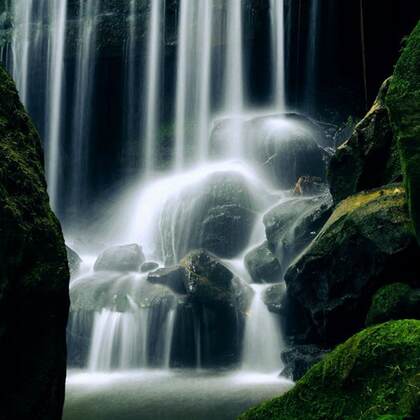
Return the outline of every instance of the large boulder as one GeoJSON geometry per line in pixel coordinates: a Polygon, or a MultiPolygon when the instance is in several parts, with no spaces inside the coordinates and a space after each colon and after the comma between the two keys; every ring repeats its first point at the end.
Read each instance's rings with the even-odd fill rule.
{"type": "Polygon", "coordinates": [[[331,214],[332,210],[332,201],[329,194],[324,194],[317,197],[308,197],[290,198],[285,200],[265,214],[263,220],[269,249],[278,259],[283,268],[286,269],[291,260],[307,246],[315,237],[331,214]]]}
{"type": "Polygon", "coordinates": [[[245,265],[254,283],[273,283],[281,281],[282,277],[282,268],[276,256],[269,250],[267,242],[266,242],[250,251],[245,257],[245,265]]]}
{"type": "Polygon", "coordinates": [[[420,377],[419,373],[420,359],[420,321],[412,320],[390,322],[364,330],[351,338],[328,355],[319,363],[312,367],[293,389],[286,394],[251,409],[238,418],[242,420],[258,420],[267,419],[290,420],[342,420],[415,419],[420,418],[420,402],[419,395],[420,377]]]}
{"type": "Polygon", "coordinates": [[[417,284],[420,278],[420,268],[417,262],[420,257],[420,250],[411,229],[410,219],[406,207],[405,189],[399,184],[355,195],[341,202],[316,238],[290,268],[285,277],[288,289],[288,296],[302,308],[302,318],[307,319],[306,325],[320,342],[336,343],[362,328],[373,295],[380,287],[401,277],[402,266],[406,283],[417,284]]]}
{"type": "Polygon", "coordinates": [[[420,319],[420,289],[412,289],[409,285],[402,283],[395,283],[383,287],[374,295],[371,306],[367,315],[366,324],[368,326],[392,320],[405,319],[420,319]]]}
{"type": "Polygon", "coordinates": [[[356,127],[350,139],[340,146],[330,161],[328,172],[328,177],[331,193],[336,204],[349,196],[361,191],[376,188],[398,180],[401,176],[401,167],[399,155],[391,126],[389,111],[385,104],[385,100],[389,87],[391,79],[387,79],[382,86],[375,102],[371,109],[364,118],[356,127]]]}
{"type": "Polygon", "coordinates": [[[259,206],[255,188],[246,177],[239,173],[222,171],[210,174],[201,181],[169,199],[164,208],[160,221],[163,255],[166,265],[176,264],[192,250],[202,248],[207,250],[223,258],[232,258],[239,254],[247,245],[252,231],[259,206]]]}
{"type": "Polygon", "coordinates": [[[69,303],[68,289],[69,272],[64,241],[60,225],[50,207],[44,175],[42,150],[39,136],[20,102],[14,83],[4,69],[0,68],[0,272],[0,345],[2,357],[1,375],[4,386],[1,395],[1,419],[61,419],[66,371],[66,327],[69,303]]]}
{"type": "Polygon", "coordinates": [[[284,282],[282,283],[276,284],[267,288],[263,296],[263,300],[270,312],[282,315],[285,311],[284,304],[284,300],[286,292],[286,287],[284,282]]]}
{"type": "MultiPolygon", "coordinates": [[[[241,122],[243,135],[241,146],[245,155],[259,165],[267,176],[278,188],[287,189],[293,188],[299,177],[304,175],[325,178],[324,150],[319,146],[323,139],[323,134],[317,126],[304,117],[294,114],[280,114],[254,118],[250,120],[241,122]]],[[[220,154],[231,143],[238,129],[238,124],[236,120],[225,119],[218,122],[213,130],[211,141],[214,154],[220,154]]]]}
{"type": "Polygon", "coordinates": [[[94,265],[94,271],[139,271],[141,265],[146,261],[142,250],[140,246],[136,244],[131,244],[129,245],[115,246],[105,250],[97,259],[94,265]]]}
{"type": "Polygon", "coordinates": [[[418,242],[420,243],[420,114],[419,110],[420,98],[420,50],[419,46],[420,40],[420,23],[418,23],[409,38],[395,69],[386,99],[386,104],[390,111],[392,126],[397,140],[408,198],[409,209],[418,242]]]}

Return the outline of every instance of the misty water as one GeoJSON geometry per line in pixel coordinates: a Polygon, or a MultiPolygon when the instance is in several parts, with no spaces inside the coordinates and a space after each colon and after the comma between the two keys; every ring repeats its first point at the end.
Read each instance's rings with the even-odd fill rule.
{"type": "MultiPolygon", "coordinates": [[[[64,419],[232,419],[252,405],[281,394],[294,385],[282,375],[281,352],[286,349],[281,330],[281,315],[270,311],[264,300],[268,287],[283,284],[282,273],[270,284],[256,284],[244,262],[249,252],[266,241],[263,216],[281,202],[287,202],[300,171],[294,161],[295,141],[316,145],[316,134],[307,122],[286,114],[285,6],[282,0],[270,0],[268,36],[270,60],[274,69],[271,76],[271,99],[263,105],[256,106],[248,101],[245,62],[246,55],[245,0],[182,0],[178,1],[176,44],[171,145],[164,166],[159,140],[162,127],[165,90],[165,49],[170,43],[165,37],[169,11],[164,0],[147,1],[146,19],[139,19],[139,1],[128,0],[124,24],[126,32],[123,90],[124,107],[121,137],[130,174],[121,180],[106,200],[97,200],[86,187],[94,157],[92,139],[99,22],[107,17],[100,0],[81,0],[76,15],[69,18],[66,1],[42,0],[16,0],[12,11],[16,22],[8,65],[16,80],[24,104],[42,114],[48,184],[52,205],[62,219],[67,244],[81,256],[81,266],[73,272],[70,287],[72,302],[68,331],[69,365],[64,419]],[[204,248],[217,255],[225,273],[229,273],[234,302],[226,311],[226,326],[219,332],[221,314],[210,305],[196,305],[192,290],[179,291],[151,281],[148,273],[139,271],[143,263],[154,263],[154,269],[175,266],[191,251],[204,248]],[[111,247],[131,244],[140,246],[141,261],[136,268],[120,269],[125,256],[117,257],[113,268],[97,268],[98,256],[111,247]],[[36,88],[29,89],[31,69],[44,56],[42,85],[49,94],[41,105],[35,104],[36,88]],[[65,61],[69,25],[77,39],[71,73],[65,61]],[[141,46],[144,59],[138,61],[139,33],[144,34],[141,46]],[[90,216],[88,229],[82,215],[82,207],[90,216]]],[[[286,261],[280,249],[276,258],[286,261]]],[[[293,239],[293,227],[291,223],[288,237],[293,239]]]]}

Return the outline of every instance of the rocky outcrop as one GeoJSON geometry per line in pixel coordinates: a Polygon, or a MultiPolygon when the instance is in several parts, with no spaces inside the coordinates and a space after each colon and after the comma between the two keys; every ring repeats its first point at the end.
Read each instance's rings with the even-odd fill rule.
{"type": "Polygon", "coordinates": [[[367,316],[365,325],[369,326],[392,320],[405,319],[420,319],[420,289],[412,289],[409,285],[402,283],[396,283],[382,287],[374,296],[367,316]]]}
{"type": "Polygon", "coordinates": [[[186,294],[185,279],[185,271],[182,267],[178,266],[166,268],[161,268],[150,273],[147,278],[150,283],[155,284],[160,284],[166,286],[176,293],[181,294],[186,294]]]}
{"type": "Polygon", "coordinates": [[[279,282],[282,278],[282,268],[278,260],[268,247],[267,241],[251,251],[245,256],[245,265],[254,283],[272,283],[279,282]]]}
{"type": "Polygon", "coordinates": [[[140,270],[142,273],[146,273],[152,271],[153,271],[159,268],[159,264],[155,262],[153,262],[149,261],[151,262],[146,262],[141,265],[140,270]]]}
{"type": "Polygon", "coordinates": [[[332,210],[332,201],[329,194],[325,194],[317,197],[304,197],[288,199],[282,202],[264,215],[263,220],[269,249],[278,259],[283,268],[286,268],[293,258],[307,246],[315,237],[331,214],[332,210]]]}
{"type": "Polygon", "coordinates": [[[376,188],[397,181],[401,176],[401,168],[399,156],[391,125],[389,112],[385,104],[385,100],[389,87],[391,79],[387,79],[382,86],[374,105],[365,117],[356,127],[351,138],[339,147],[331,159],[328,172],[328,177],[331,193],[336,204],[349,196],[361,191],[376,188]]]}
{"type": "Polygon", "coordinates": [[[353,196],[345,200],[338,206],[317,237],[289,269],[285,277],[288,288],[288,295],[302,310],[301,318],[307,320],[303,323],[312,333],[312,339],[319,342],[338,343],[363,327],[365,319],[373,294],[381,287],[401,277],[401,267],[404,267],[404,282],[415,284],[419,282],[420,269],[417,263],[420,257],[420,250],[411,229],[410,219],[406,207],[405,190],[401,185],[397,184],[353,196]]]}
{"type": "Polygon", "coordinates": [[[410,36],[395,69],[386,99],[386,103],[390,111],[392,126],[397,140],[408,198],[409,209],[418,242],[420,243],[420,74],[419,70],[420,66],[420,22],[410,36]]]}
{"type": "Polygon", "coordinates": [[[259,405],[240,416],[240,420],[260,420],[265,419],[292,420],[339,420],[343,419],[356,420],[399,419],[420,418],[420,407],[418,395],[419,386],[420,344],[420,321],[412,320],[390,322],[364,330],[351,338],[328,355],[319,363],[312,367],[293,389],[283,396],[259,405]]]}
{"type": "Polygon", "coordinates": [[[115,246],[104,251],[97,259],[94,265],[94,271],[118,271],[122,272],[127,271],[139,271],[142,264],[144,263],[145,259],[143,252],[140,246],[136,244],[129,244],[131,245],[115,246]]]}
{"type": "Polygon", "coordinates": [[[284,299],[286,292],[286,287],[284,282],[282,283],[276,284],[267,288],[263,296],[263,300],[270,312],[277,314],[281,314],[281,315],[285,312],[284,307],[284,299]]]}
{"type": "Polygon", "coordinates": [[[4,386],[1,396],[1,418],[9,419],[34,420],[61,419],[66,371],[66,329],[69,301],[68,293],[69,271],[67,263],[66,250],[60,225],[50,208],[44,174],[40,138],[20,102],[13,82],[4,70],[0,68],[0,279],[0,345],[2,357],[1,375],[4,386]]]}
{"type": "Polygon", "coordinates": [[[82,259],[80,257],[74,250],[67,246],[66,245],[66,250],[69,268],[71,276],[73,276],[77,274],[79,270],[82,263],[82,259]]]}

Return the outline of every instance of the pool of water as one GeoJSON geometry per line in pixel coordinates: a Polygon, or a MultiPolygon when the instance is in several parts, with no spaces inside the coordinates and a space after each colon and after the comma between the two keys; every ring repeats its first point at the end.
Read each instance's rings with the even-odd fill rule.
{"type": "Polygon", "coordinates": [[[64,409],[64,420],[215,420],[233,420],[246,409],[263,401],[282,394],[292,387],[293,383],[275,374],[269,375],[239,372],[191,371],[175,371],[141,371],[97,374],[78,371],[69,371],[67,380],[66,401],[64,409]]]}

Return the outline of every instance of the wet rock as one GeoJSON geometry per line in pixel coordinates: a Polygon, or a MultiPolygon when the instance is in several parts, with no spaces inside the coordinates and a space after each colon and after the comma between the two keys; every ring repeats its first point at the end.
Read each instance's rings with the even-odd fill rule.
{"type": "Polygon", "coordinates": [[[385,100],[389,87],[391,79],[388,79],[382,86],[374,105],[362,121],[358,124],[349,140],[339,147],[330,161],[328,177],[331,193],[336,204],[349,196],[358,192],[378,187],[398,180],[401,176],[401,166],[396,143],[391,125],[389,111],[385,104],[385,100]]]}
{"type": "Polygon", "coordinates": [[[141,265],[140,271],[144,273],[150,272],[159,268],[159,264],[155,262],[146,262],[141,265]]]}
{"type": "Polygon", "coordinates": [[[408,284],[419,283],[420,269],[417,263],[420,257],[420,251],[413,235],[406,207],[405,190],[401,185],[391,185],[384,188],[358,194],[345,200],[338,206],[317,237],[288,270],[285,277],[288,295],[301,306],[306,325],[318,338],[318,342],[337,343],[363,327],[368,309],[374,292],[384,285],[401,276],[401,267],[404,267],[404,277],[408,284]]]}
{"type": "Polygon", "coordinates": [[[316,197],[307,197],[287,199],[264,215],[263,221],[265,226],[266,235],[269,249],[273,252],[280,262],[283,267],[287,267],[291,260],[309,244],[316,236],[331,214],[332,210],[332,201],[329,194],[316,197]]]}
{"type": "Polygon", "coordinates": [[[265,243],[249,252],[245,257],[245,265],[254,283],[272,283],[280,281],[282,276],[282,269],[278,260],[269,249],[266,241],[265,243]]]}
{"type": "Polygon", "coordinates": [[[284,297],[286,292],[286,288],[284,283],[280,283],[267,288],[263,297],[264,302],[268,308],[270,312],[278,314],[284,314],[284,297]]]}
{"type": "MultiPolygon", "coordinates": [[[[259,206],[256,192],[248,180],[239,173],[222,171],[211,174],[202,181],[192,186],[167,202],[162,215],[161,224],[161,233],[165,264],[170,265],[176,264],[189,252],[195,249],[203,248],[222,258],[231,258],[236,256],[247,246],[259,206]]],[[[260,196],[264,195],[260,190],[260,196]]]]}
{"type": "Polygon", "coordinates": [[[280,375],[290,378],[294,381],[299,381],[311,367],[322,360],[329,351],[329,350],[321,348],[315,345],[297,345],[282,353],[282,360],[284,364],[284,368],[280,375]]]}
{"type": "Polygon", "coordinates": [[[139,271],[141,265],[145,260],[143,252],[140,246],[136,244],[129,244],[131,245],[114,246],[104,251],[97,259],[94,265],[94,271],[139,271]]]}
{"type": "Polygon", "coordinates": [[[71,276],[72,276],[76,275],[80,268],[80,266],[82,262],[82,260],[78,254],[73,250],[70,247],[66,246],[66,250],[69,267],[71,276]]]}
{"type": "Polygon", "coordinates": [[[147,278],[150,283],[155,284],[160,284],[168,287],[176,293],[181,294],[186,294],[185,279],[185,271],[182,267],[178,266],[172,267],[159,269],[150,273],[147,278]]]}
{"type": "Polygon", "coordinates": [[[66,369],[66,328],[69,304],[69,271],[65,245],[60,224],[51,209],[44,174],[42,147],[38,133],[21,103],[14,83],[6,71],[0,66],[0,262],[0,345],[2,361],[1,375],[2,383],[0,418],[5,419],[31,420],[36,419],[61,419],[64,397],[66,369]]]}

